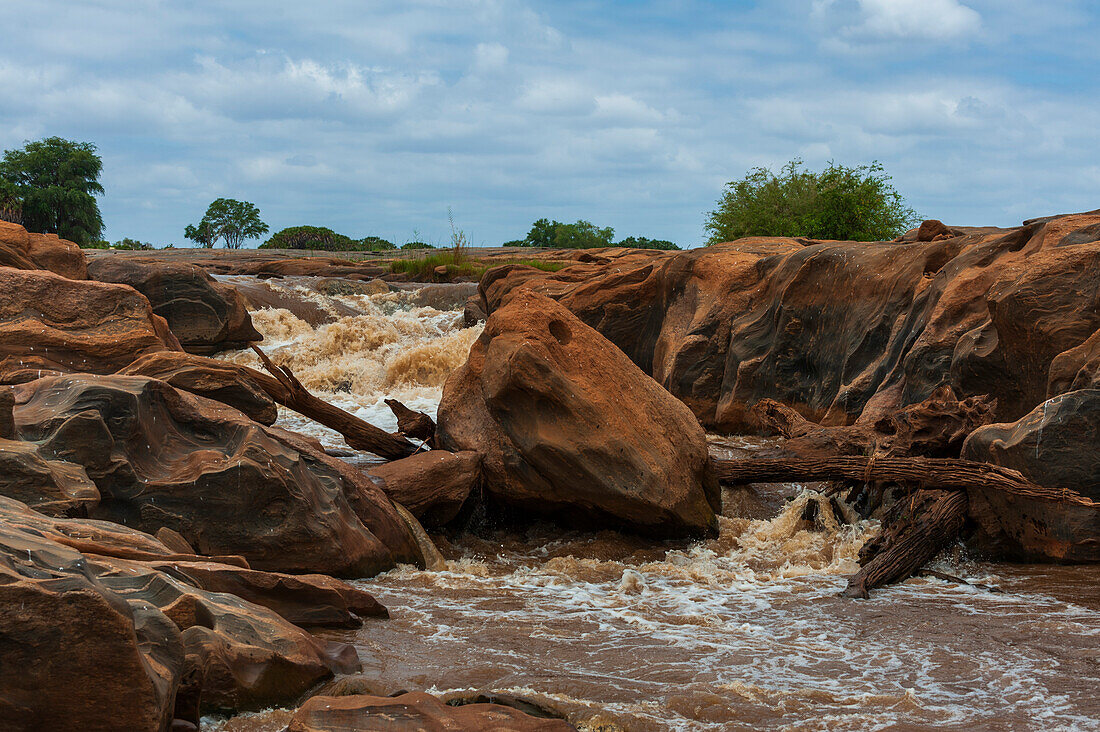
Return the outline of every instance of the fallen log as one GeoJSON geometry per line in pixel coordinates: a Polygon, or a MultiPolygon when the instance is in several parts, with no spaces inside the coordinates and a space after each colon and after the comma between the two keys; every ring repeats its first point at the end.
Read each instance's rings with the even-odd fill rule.
{"type": "Polygon", "coordinates": [[[410,409],[396,399],[387,398],[384,401],[398,420],[398,432],[408,437],[420,440],[434,448],[434,439],[436,431],[436,424],[428,414],[410,409]]]}
{"type": "Polygon", "coordinates": [[[351,448],[368,451],[387,459],[398,459],[412,455],[419,447],[401,435],[391,434],[313,395],[299,381],[288,366],[276,366],[258,346],[250,344],[271,376],[252,369],[247,370],[274,401],[340,433],[351,448]]]}
{"type": "Polygon", "coordinates": [[[736,460],[713,459],[720,482],[730,485],[761,483],[844,480],[865,482],[885,481],[931,489],[997,491],[1036,500],[1096,507],[1100,504],[1069,489],[1044,487],[1030,482],[1018,471],[990,464],[949,458],[901,457],[838,455],[824,457],[793,456],[751,458],[736,460]]]}
{"type": "Polygon", "coordinates": [[[920,490],[894,505],[884,523],[885,527],[882,533],[864,544],[859,553],[860,570],[849,578],[847,587],[841,594],[848,597],[867,599],[870,590],[908,578],[949,544],[957,538],[965,522],[968,502],[965,491],[920,490]]]}

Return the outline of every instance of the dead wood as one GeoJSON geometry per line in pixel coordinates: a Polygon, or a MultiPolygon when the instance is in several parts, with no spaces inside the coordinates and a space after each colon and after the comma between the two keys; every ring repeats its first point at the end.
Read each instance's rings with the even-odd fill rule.
{"type": "Polygon", "coordinates": [[[388,459],[398,459],[410,456],[418,450],[417,446],[401,435],[391,434],[313,395],[299,381],[288,367],[275,365],[259,347],[252,343],[252,347],[271,376],[249,369],[250,373],[274,401],[340,433],[351,448],[368,451],[388,459]]]}
{"type": "Polygon", "coordinates": [[[398,432],[408,437],[420,440],[435,448],[434,441],[436,425],[430,416],[422,412],[411,410],[398,400],[387,398],[385,402],[398,420],[398,432]]]}

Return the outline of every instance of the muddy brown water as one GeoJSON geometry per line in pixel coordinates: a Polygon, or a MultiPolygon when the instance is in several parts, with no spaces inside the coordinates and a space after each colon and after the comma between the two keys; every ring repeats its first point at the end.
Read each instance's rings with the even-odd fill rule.
{"type": "MultiPolygon", "coordinates": [[[[412,689],[444,694],[477,690],[509,693],[559,711],[581,729],[666,730],[1100,730],[1100,566],[1039,566],[976,562],[957,549],[936,561],[932,568],[1004,590],[998,593],[932,578],[915,578],[861,601],[838,597],[863,542],[878,530],[874,521],[836,522],[827,510],[818,527],[801,520],[806,503],[819,498],[813,487],[788,484],[725,492],[720,537],[705,542],[658,544],[610,532],[576,533],[541,525],[522,532],[499,530],[436,540],[448,561],[443,573],[404,567],[358,583],[390,608],[390,620],[368,620],[360,630],[324,632],[325,637],[355,644],[364,665],[356,688],[380,694],[412,689]]],[[[427,409],[446,372],[473,339],[449,313],[411,304],[394,309],[392,296],[379,310],[341,327],[385,327],[384,318],[399,319],[390,339],[355,339],[290,322],[289,313],[269,312],[256,320],[287,358],[297,355],[321,392],[343,360],[384,369],[414,348],[428,363],[399,371],[424,374],[424,382],[358,376],[357,389],[330,394],[370,416],[381,391],[394,388],[427,409]],[[343,354],[325,345],[327,337],[349,349],[343,354]]],[[[270,710],[203,722],[206,730],[249,732],[285,729],[289,711],[270,710]]],[[[754,450],[753,440],[712,440],[712,450],[727,456],[754,450]]],[[[343,298],[343,303],[366,310],[370,298],[343,298]]]]}

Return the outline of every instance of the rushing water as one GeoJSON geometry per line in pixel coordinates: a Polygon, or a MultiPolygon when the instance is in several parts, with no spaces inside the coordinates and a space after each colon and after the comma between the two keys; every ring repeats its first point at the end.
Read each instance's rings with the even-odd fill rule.
{"type": "MultiPolygon", "coordinates": [[[[806,503],[821,499],[811,486],[784,485],[726,492],[719,538],[692,544],[656,544],[611,532],[575,533],[547,526],[436,539],[449,562],[442,573],[404,567],[359,583],[390,608],[390,620],[368,622],[358,630],[324,634],[357,645],[364,667],[356,688],[380,694],[419,689],[442,694],[473,689],[508,693],[557,709],[581,729],[635,730],[1100,729],[1100,567],[1040,567],[977,563],[957,551],[939,559],[936,568],[1004,591],[1000,593],[930,578],[915,578],[861,601],[838,597],[863,542],[879,529],[874,521],[836,521],[831,511],[819,511],[820,524],[802,519],[806,503]]],[[[311,390],[385,427],[393,426],[381,399],[392,394],[417,409],[434,410],[446,373],[461,363],[478,330],[463,328],[460,311],[422,305],[414,292],[324,298],[300,283],[283,281],[255,286],[284,289],[290,307],[252,314],[277,361],[288,362],[311,390]],[[341,315],[335,322],[313,326],[296,316],[290,293],[341,315]]],[[[282,730],[288,714],[276,710],[207,725],[217,730],[282,730]]],[[[338,437],[292,415],[281,415],[283,425],[316,435],[332,447],[343,446],[338,437]]],[[[714,441],[716,453],[752,449],[752,441],[714,441]]]]}

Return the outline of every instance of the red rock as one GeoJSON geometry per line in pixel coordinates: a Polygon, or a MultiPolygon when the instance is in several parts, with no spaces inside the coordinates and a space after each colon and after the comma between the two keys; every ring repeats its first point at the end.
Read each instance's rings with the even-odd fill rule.
{"type": "Polygon", "coordinates": [[[44,234],[27,232],[22,226],[0,220],[0,265],[27,270],[48,270],[70,279],[87,279],[87,266],[85,256],[77,245],[54,234],[44,234]]]}
{"type": "Polygon", "coordinates": [[[394,730],[423,730],[427,732],[575,732],[575,728],[565,720],[533,717],[510,707],[494,704],[474,704],[450,706],[423,692],[413,692],[394,697],[380,697],[363,695],[334,697],[317,696],[310,699],[300,708],[291,721],[286,732],[388,732],[394,730]]]}
{"type": "Polygon", "coordinates": [[[448,378],[439,410],[438,442],[452,451],[472,450],[482,453],[485,488],[491,502],[506,505],[523,516],[549,515],[572,524],[611,523],[653,535],[676,536],[716,533],[719,496],[702,429],[690,411],[632,364],[622,352],[556,302],[531,292],[519,292],[489,319],[466,364],[448,378]]]}
{"type": "Polygon", "coordinates": [[[172,349],[172,338],[143,296],[126,286],[69,279],[47,271],[23,271],[0,266],[0,383],[13,383],[35,379],[41,374],[72,372],[111,373],[147,353],[172,349]]]}
{"type": "Polygon", "coordinates": [[[405,507],[424,524],[431,526],[443,525],[454,519],[480,478],[481,454],[470,451],[453,453],[442,450],[431,450],[405,458],[369,467],[369,473],[383,481],[382,488],[389,497],[405,507]]]}
{"type": "Polygon", "coordinates": [[[254,329],[242,299],[231,285],[219,283],[201,269],[185,263],[154,261],[146,262],[137,259],[99,255],[88,266],[90,276],[97,281],[129,285],[148,298],[156,314],[162,316],[185,349],[195,353],[211,353],[223,350],[244,348],[250,342],[262,340],[262,336],[254,329]]]}

